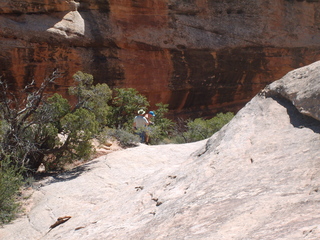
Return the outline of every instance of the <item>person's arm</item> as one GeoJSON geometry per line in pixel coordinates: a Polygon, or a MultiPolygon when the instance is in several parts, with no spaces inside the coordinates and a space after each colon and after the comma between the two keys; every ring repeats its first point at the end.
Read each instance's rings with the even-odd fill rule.
{"type": "Polygon", "coordinates": [[[148,123],[145,125],[149,125],[149,114],[145,114],[144,118],[145,118],[148,123]]]}
{"type": "Polygon", "coordinates": [[[147,124],[149,125],[153,125],[155,124],[151,121],[152,119],[152,115],[148,114],[148,118],[147,119],[149,123],[147,124]]]}
{"type": "Polygon", "coordinates": [[[143,117],[145,121],[145,126],[148,126],[149,124],[149,122],[146,117],[143,117]]]}
{"type": "Polygon", "coordinates": [[[133,124],[133,129],[136,129],[136,119],[135,117],[133,124]]]}

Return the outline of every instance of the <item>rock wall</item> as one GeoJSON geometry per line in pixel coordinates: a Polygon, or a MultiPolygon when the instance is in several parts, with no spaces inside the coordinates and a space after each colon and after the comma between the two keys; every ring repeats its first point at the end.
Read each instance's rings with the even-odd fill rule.
{"type": "Polygon", "coordinates": [[[209,115],[217,111],[228,110],[237,111],[242,106],[267,84],[293,69],[318,60],[320,55],[320,0],[240,0],[235,2],[227,0],[210,1],[200,0],[189,1],[167,0],[83,0],[79,2],[60,0],[43,1],[35,0],[2,0],[0,6],[0,74],[11,83],[12,88],[19,88],[34,78],[38,84],[57,67],[63,74],[52,90],[65,95],[67,87],[73,84],[72,75],[79,70],[92,74],[97,82],[106,83],[111,87],[132,87],[147,96],[152,105],[158,102],[169,103],[172,112],[189,115],[209,115]]]}

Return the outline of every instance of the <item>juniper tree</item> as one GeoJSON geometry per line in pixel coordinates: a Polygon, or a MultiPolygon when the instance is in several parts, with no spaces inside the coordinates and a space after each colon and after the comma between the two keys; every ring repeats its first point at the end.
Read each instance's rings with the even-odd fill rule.
{"type": "Polygon", "coordinates": [[[2,81],[0,83],[2,90],[0,94],[0,111],[2,116],[1,123],[1,159],[9,155],[12,163],[21,167],[25,167],[34,170],[45,160],[47,156],[52,157],[45,164],[51,167],[59,167],[66,161],[88,157],[92,149],[90,142],[91,138],[97,133],[100,125],[106,121],[106,113],[102,109],[110,99],[111,95],[111,91],[106,84],[93,85],[92,76],[81,72],[75,73],[76,86],[71,88],[70,92],[75,95],[77,99],[76,103],[73,107],[67,99],[56,93],[51,96],[45,93],[47,88],[50,84],[54,84],[55,80],[59,75],[55,71],[52,75],[44,80],[39,88],[36,88],[34,82],[26,86],[23,90],[16,93],[10,91],[6,82],[2,81]]]}

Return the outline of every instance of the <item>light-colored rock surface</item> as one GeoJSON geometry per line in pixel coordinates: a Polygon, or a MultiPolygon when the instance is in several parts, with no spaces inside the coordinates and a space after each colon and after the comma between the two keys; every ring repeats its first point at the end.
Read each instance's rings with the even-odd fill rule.
{"type": "MultiPolygon", "coordinates": [[[[320,122],[301,114],[292,103],[271,89],[280,89],[285,88],[287,93],[292,92],[296,85],[290,85],[293,76],[305,73],[305,77],[297,82],[304,81],[297,89],[297,97],[312,90],[316,95],[320,82],[319,62],[290,73],[255,97],[236,115],[232,121],[206,141],[180,145],[150,146],[142,145],[138,147],[112,153],[101,157],[70,172],[44,180],[32,196],[33,205],[27,215],[0,229],[0,236],[4,239],[126,239],[167,239],[262,240],[298,240],[302,239],[315,240],[320,238],[320,192],[320,122]],[[71,216],[69,220],[48,232],[49,228],[58,217],[71,216]]],[[[300,99],[301,104],[307,101],[309,94],[304,94],[304,100],[300,99]]]]}
{"type": "Polygon", "coordinates": [[[269,95],[273,95],[278,94],[283,97],[289,100],[300,112],[304,114],[312,117],[316,119],[320,120],[320,94],[319,75],[320,68],[318,63],[314,63],[295,71],[289,73],[280,80],[273,83],[269,85],[267,89],[269,95]]]}
{"type": "Polygon", "coordinates": [[[74,34],[76,38],[78,35],[83,36],[85,33],[85,24],[83,19],[79,13],[78,11],[70,11],[63,17],[61,21],[57,22],[54,26],[46,30],[51,33],[61,35],[65,38],[74,38],[74,34]]]}

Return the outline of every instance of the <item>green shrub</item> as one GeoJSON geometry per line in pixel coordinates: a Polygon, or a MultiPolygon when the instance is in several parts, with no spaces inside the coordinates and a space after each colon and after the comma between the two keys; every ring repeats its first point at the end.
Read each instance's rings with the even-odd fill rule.
{"type": "Polygon", "coordinates": [[[150,140],[151,144],[157,144],[162,143],[164,139],[168,138],[172,131],[173,131],[173,127],[174,125],[173,121],[165,117],[165,115],[168,111],[168,104],[159,103],[155,105],[159,108],[154,111],[155,115],[154,120],[154,125],[150,125],[148,133],[150,137],[150,140]]]}
{"type": "Polygon", "coordinates": [[[146,97],[142,96],[139,92],[132,88],[115,88],[113,91],[113,97],[110,104],[111,106],[110,112],[108,116],[108,124],[107,124],[110,128],[121,129],[125,129],[128,131],[131,131],[134,118],[136,116],[139,109],[145,109],[149,106],[149,102],[147,101],[146,97]]]}
{"type": "Polygon", "coordinates": [[[75,106],[71,106],[71,104],[59,94],[55,94],[51,97],[44,94],[46,89],[50,84],[54,83],[55,75],[45,79],[39,88],[30,88],[28,92],[16,94],[9,92],[9,89],[5,82],[0,82],[0,111],[2,118],[0,129],[2,133],[0,148],[3,154],[0,155],[0,162],[6,155],[10,155],[10,161],[18,166],[27,168],[33,171],[37,169],[41,162],[43,162],[46,156],[52,156],[50,162],[45,164],[46,166],[58,168],[67,160],[71,161],[77,158],[86,158],[90,155],[91,147],[90,141],[101,128],[106,124],[108,112],[108,107],[107,103],[111,97],[111,91],[106,84],[102,84],[92,85],[93,79],[92,75],[78,72],[73,76],[76,82],[76,86],[70,88],[70,93],[74,95],[77,100],[75,106]]]}
{"type": "Polygon", "coordinates": [[[93,85],[93,76],[89,74],[78,71],[73,77],[77,85],[69,88],[69,94],[76,96],[77,100],[76,107],[75,105],[74,109],[83,108],[93,113],[97,122],[98,122],[101,129],[108,123],[108,119],[110,110],[110,106],[108,104],[112,97],[112,92],[107,84],[99,84],[93,85]]]}
{"type": "Polygon", "coordinates": [[[228,113],[218,113],[215,117],[206,120],[201,118],[197,118],[194,120],[188,120],[186,124],[186,131],[178,133],[175,134],[174,141],[178,143],[185,143],[198,141],[211,137],[214,133],[218,131],[233,118],[234,114],[230,112],[226,112],[228,113]]]}
{"type": "Polygon", "coordinates": [[[0,145],[1,154],[0,159],[1,163],[8,156],[10,156],[10,162],[18,167],[35,167],[39,158],[43,157],[43,152],[39,151],[45,144],[43,141],[47,138],[42,136],[43,132],[47,133],[47,130],[42,123],[46,123],[48,121],[49,117],[37,113],[44,100],[44,92],[47,87],[54,82],[54,78],[58,77],[54,74],[43,81],[39,88],[35,88],[33,84],[27,85],[24,90],[17,93],[10,92],[8,85],[4,82],[0,80],[0,111],[2,119],[2,137],[0,145]]]}
{"type": "Polygon", "coordinates": [[[15,218],[17,213],[19,209],[19,204],[15,200],[15,198],[19,189],[22,184],[22,176],[17,168],[12,165],[11,166],[9,162],[8,157],[0,162],[0,225],[7,223],[11,221],[15,218]]]}
{"type": "Polygon", "coordinates": [[[74,113],[69,113],[61,119],[61,125],[64,130],[63,132],[65,136],[63,143],[61,141],[61,147],[58,148],[63,148],[63,146],[67,146],[67,149],[64,151],[59,151],[58,158],[59,162],[59,166],[63,166],[64,163],[73,161],[74,159],[81,158],[88,159],[92,151],[92,146],[90,141],[98,132],[98,123],[95,119],[95,115],[87,110],[82,108],[78,108],[74,113]]]}

